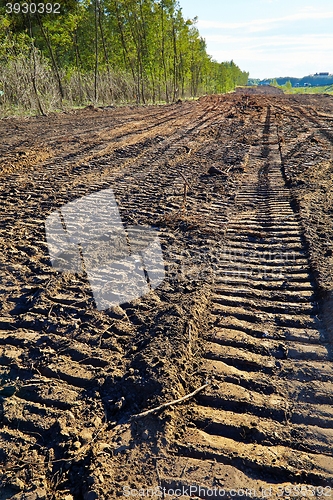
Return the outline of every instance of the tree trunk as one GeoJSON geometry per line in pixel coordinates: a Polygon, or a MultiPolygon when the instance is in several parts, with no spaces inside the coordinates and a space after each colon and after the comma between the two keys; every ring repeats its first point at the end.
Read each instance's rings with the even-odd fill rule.
{"type": "Polygon", "coordinates": [[[36,12],[38,23],[40,27],[47,46],[49,51],[50,57],[51,57],[53,70],[55,74],[57,80],[59,91],[61,103],[62,105],[62,100],[64,97],[64,93],[62,84],[60,76],[57,65],[52,48],[51,44],[40,17],[38,13],[39,12],[36,12]]]}
{"type": "Polygon", "coordinates": [[[100,0],[95,0],[95,57],[94,78],[94,100],[96,105],[98,98],[97,80],[98,72],[98,10],[99,12],[98,5],[98,1],[100,0]]]}
{"type": "MultiPolygon", "coordinates": [[[[134,44],[135,45],[137,61],[137,104],[139,104],[141,100],[145,103],[143,87],[143,73],[142,54],[141,45],[142,47],[141,37],[136,23],[133,24],[131,21],[131,17],[128,6],[127,4],[127,18],[131,33],[134,44]]],[[[134,14],[134,18],[136,17],[134,14]]]]}
{"type": "Polygon", "coordinates": [[[126,57],[130,66],[133,79],[133,83],[136,84],[135,72],[133,66],[132,62],[129,56],[127,46],[124,35],[122,24],[119,15],[118,1],[116,0],[115,5],[115,9],[117,20],[118,27],[121,39],[122,46],[125,65],[126,65],[126,57]]]}
{"type": "Polygon", "coordinates": [[[79,96],[80,104],[83,104],[83,99],[82,86],[80,68],[79,59],[79,55],[77,37],[77,30],[75,30],[74,37],[75,55],[76,61],[76,65],[78,77],[79,91],[79,96]]]}
{"type": "Polygon", "coordinates": [[[111,76],[109,59],[105,40],[102,22],[101,19],[101,14],[100,3],[99,5],[98,20],[101,36],[102,43],[104,54],[107,69],[108,77],[108,83],[110,88],[110,92],[111,102],[113,103],[114,101],[112,84],[112,80],[111,76]]]}
{"type": "Polygon", "coordinates": [[[162,38],[161,52],[162,54],[162,61],[164,73],[165,90],[166,98],[167,103],[169,103],[169,98],[167,80],[167,74],[165,57],[165,53],[164,32],[164,4],[163,0],[161,2],[161,18],[162,38]]]}
{"type": "Polygon", "coordinates": [[[178,95],[178,79],[177,70],[177,51],[176,36],[174,18],[172,21],[173,45],[173,49],[174,51],[173,60],[174,64],[173,65],[173,102],[175,102],[178,95]]]}
{"type": "Polygon", "coordinates": [[[43,109],[39,97],[37,89],[36,80],[36,65],[35,48],[33,40],[32,31],[31,20],[30,13],[28,14],[29,24],[29,29],[31,41],[31,47],[33,58],[33,67],[32,80],[32,84],[37,103],[37,104],[39,111],[42,116],[46,116],[46,114],[43,109]]]}

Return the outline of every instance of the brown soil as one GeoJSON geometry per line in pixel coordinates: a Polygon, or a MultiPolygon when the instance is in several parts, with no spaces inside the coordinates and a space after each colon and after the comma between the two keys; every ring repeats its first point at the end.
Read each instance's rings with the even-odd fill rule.
{"type": "Polygon", "coordinates": [[[24,119],[1,120],[1,203],[0,420],[0,499],[43,499],[190,498],[239,498],[332,497],[333,467],[332,347],[333,331],[333,173],[332,150],[333,97],[327,96],[284,96],[265,88],[256,93],[243,90],[224,96],[211,96],[167,106],[108,108],[90,108],[77,112],[24,119]],[[166,273],[164,283],[146,295],[108,310],[98,311],[86,273],[59,272],[51,266],[45,234],[45,220],[51,212],[74,200],[110,187],[115,194],[124,225],[152,226],[159,233],[166,273]],[[207,386],[194,397],[140,418],[137,414],[187,395],[207,382],[207,386]],[[184,488],[182,497],[170,490],[184,488]]]}

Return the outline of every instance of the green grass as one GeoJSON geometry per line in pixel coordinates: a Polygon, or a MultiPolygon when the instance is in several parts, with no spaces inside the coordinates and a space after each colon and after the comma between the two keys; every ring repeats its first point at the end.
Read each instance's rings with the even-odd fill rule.
{"type": "Polygon", "coordinates": [[[333,85],[328,85],[330,86],[307,87],[296,87],[289,89],[291,90],[286,90],[283,86],[279,87],[287,94],[329,94],[333,95],[333,85]]]}

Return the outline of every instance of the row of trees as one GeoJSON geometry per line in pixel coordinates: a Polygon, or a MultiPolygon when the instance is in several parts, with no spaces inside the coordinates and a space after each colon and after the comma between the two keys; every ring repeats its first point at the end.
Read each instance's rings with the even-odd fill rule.
{"type": "MultiPolygon", "coordinates": [[[[185,20],[177,0],[61,0],[60,13],[42,13],[43,8],[24,13],[17,7],[18,13],[8,12],[5,4],[0,10],[0,84],[4,93],[2,99],[30,107],[35,103],[41,113],[44,107],[61,107],[64,101],[72,104],[95,103],[110,103],[122,101],[134,101],[141,103],[163,101],[169,102],[189,96],[194,97],[203,93],[227,92],[236,86],[246,84],[249,73],[242,72],[234,62],[217,63],[206,53],[206,44],[195,25],[196,20],[185,20]]],[[[18,3],[21,7],[32,4],[31,0],[18,3]]]]}

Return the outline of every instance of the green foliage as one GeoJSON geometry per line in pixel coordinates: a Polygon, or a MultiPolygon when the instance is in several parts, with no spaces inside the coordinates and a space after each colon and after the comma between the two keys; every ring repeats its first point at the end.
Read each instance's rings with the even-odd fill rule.
{"type": "Polygon", "coordinates": [[[285,84],[284,86],[286,90],[286,91],[290,91],[292,89],[292,85],[289,79],[285,84]]]}
{"type": "Polygon", "coordinates": [[[286,91],[286,93],[291,94],[328,94],[333,95],[333,85],[327,85],[329,86],[308,87],[303,87],[291,88],[290,90],[286,91]]]}
{"type": "Polygon", "coordinates": [[[4,8],[0,8],[0,61],[5,67],[12,60],[23,55],[28,56],[33,48],[41,54],[40,60],[48,61],[58,84],[60,99],[75,95],[76,103],[80,103],[85,93],[84,82],[94,74],[94,97],[89,99],[97,101],[101,83],[102,74],[104,79],[103,88],[109,87],[109,95],[102,98],[113,102],[121,92],[119,88],[126,82],[123,92],[127,99],[139,102],[173,101],[189,96],[195,97],[204,93],[216,93],[227,92],[247,83],[248,73],[242,72],[233,61],[220,63],[213,61],[206,51],[206,44],[195,25],[197,19],[185,20],[177,0],[61,0],[61,14],[6,14],[4,8]],[[75,77],[78,92],[68,91],[68,83],[75,77]]]}

